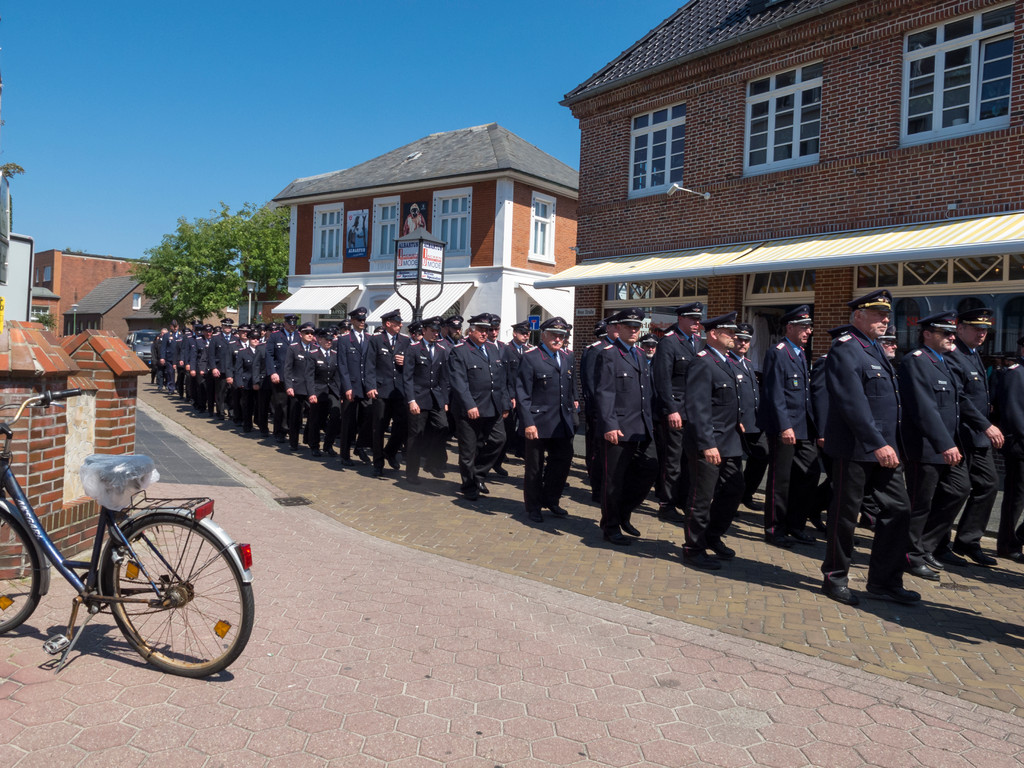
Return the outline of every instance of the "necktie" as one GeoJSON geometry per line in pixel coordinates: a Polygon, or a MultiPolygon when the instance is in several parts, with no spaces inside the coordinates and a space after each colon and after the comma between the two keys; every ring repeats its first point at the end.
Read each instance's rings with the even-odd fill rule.
{"type": "Polygon", "coordinates": [[[428,343],[427,347],[428,351],[428,356],[431,361],[433,361],[434,357],[434,350],[433,345],[432,343],[428,343]]]}
{"type": "Polygon", "coordinates": [[[485,345],[484,345],[480,347],[482,351],[485,358],[489,361],[489,356],[485,345]]]}

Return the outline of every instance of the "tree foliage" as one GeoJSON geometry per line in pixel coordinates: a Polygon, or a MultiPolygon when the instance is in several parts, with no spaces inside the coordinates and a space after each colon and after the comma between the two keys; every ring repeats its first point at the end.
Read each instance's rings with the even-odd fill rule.
{"type": "Polygon", "coordinates": [[[272,209],[247,203],[235,214],[222,202],[219,211],[211,211],[211,217],[188,220],[180,217],[174,232],[163,236],[161,244],[146,251],[147,257],[133,267],[132,273],[143,284],[145,294],[153,300],[153,310],[165,320],[176,319],[186,322],[207,317],[244,301],[247,279],[256,281],[261,292],[282,289],[286,281],[288,265],[288,208],[272,209]]]}
{"type": "Polygon", "coordinates": [[[25,173],[25,169],[17,163],[7,163],[0,165],[0,175],[10,178],[17,175],[25,173]]]}

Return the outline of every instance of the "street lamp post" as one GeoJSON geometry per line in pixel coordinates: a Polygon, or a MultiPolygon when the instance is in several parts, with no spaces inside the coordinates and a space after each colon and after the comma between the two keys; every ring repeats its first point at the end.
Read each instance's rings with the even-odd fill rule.
{"type": "Polygon", "coordinates": [[[247,280],[246,284],[248,292],[248,305],[247,322],[251,324],[252,322],[252,312],[253,296],[257,286],[257,282],[252,280],[247,280]]]}
{"type": "Polygon", "coordinates": [[[79,306],[76,302],[71,306],[73,313],[73,335],[77,335],[77,314],[79,306]]]}

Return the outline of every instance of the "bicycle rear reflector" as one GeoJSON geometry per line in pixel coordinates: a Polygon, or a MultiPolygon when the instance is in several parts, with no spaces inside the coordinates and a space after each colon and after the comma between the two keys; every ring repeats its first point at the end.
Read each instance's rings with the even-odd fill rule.
{"type": "Polygon", "coordinates": [[[14,600],[5,595],[0,597],[0,610],[7,610],[10,606],[14,604],[14,600]]]}
{"type": "Polygon", "coordinates": [[[200,520],[213,514],[214,508],[214,501],[211,499],[206,502],[195,509],[194,514],[195,520],[200,520]]]}
{"type": "Polygon", "coordinates": [[[251,569],[252,563],[252,559],[251,544],[238,544],[238,551],[242,562],[243,568],[247,570],[251,569]]]}
{"type": "Polygon", "coordinates": [[[126,565],[125,572],[126,578],[133,580],[138,578],[139,572],[139,568],[137,564],[133,562],[131,562],[126,565]]]}
{"type": "Polygon", "coordinates": [[[219,620],[214,627],[214,631],[222,640],[231,628],[231,624],[222,620],[219,620]]]}

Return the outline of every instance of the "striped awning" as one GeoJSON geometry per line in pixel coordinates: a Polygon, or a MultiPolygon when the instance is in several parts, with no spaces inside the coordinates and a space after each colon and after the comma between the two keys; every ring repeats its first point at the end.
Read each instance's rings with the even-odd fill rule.
{"type": "Polygon", "coordinates": [[[829,233],[696,250],[667,252],[584,262],[549,278],[536,280],[534,285],[545,287],[611,283],[627,281],[773,272],[795,269],[817,269],[877,263],[954,258],[1024,252],[1024,211],[1006,214],[829,233]]]}
{"type": "Polygon", "coordinates": [[[300,314],[323,314],[328,313],[356,290],[358,286],[313,286],[300,288],[280,304],[275,307],[273,313],[278,314],[285,312],[300,314]]]}
{"type": "MultiPolygon", "coordinates": [[[[446,283],[442,289],[440,295],[424,303],[421,312],[422,317],[429,317],[443,314],[470,289],[474,286],[473,282],[446,283]]],[[[401,309],[404,321],[409,321],[412,316],[412,310],[409,303],[396,293],[392,293],[385,301],[367,316],[367,322],[371,324],[378,324],[382,315],[386,314],[396,309],[401,309]]],[[[437,295],[437,285],[425,283],[422,288],[422,297],[427,298],[437,295]]],[[[415,286],[403,286],[402,293],[410,298],[415,296],[415,286]]]]}

